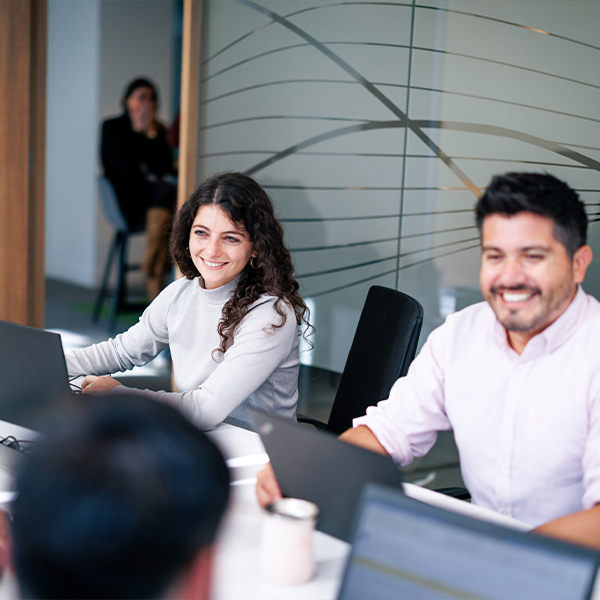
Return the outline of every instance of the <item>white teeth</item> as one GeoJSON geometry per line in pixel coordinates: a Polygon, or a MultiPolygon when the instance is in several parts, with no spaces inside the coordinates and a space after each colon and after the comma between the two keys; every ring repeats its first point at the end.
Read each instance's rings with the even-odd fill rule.
{"type": "Polygon", "coordinates": [[[528,292],[504,292],[502,295],[504,300],[507,302],[522,302],[530,298],[532,294],[528,292]]]}
{"type": "Polygon", "coordinates": [[[218,263],[210,262],[205,259],[203,259],[205,263],[208,267],[210,267],[214,268],[222,266],[222,265],[226,263],[218,263]]]}

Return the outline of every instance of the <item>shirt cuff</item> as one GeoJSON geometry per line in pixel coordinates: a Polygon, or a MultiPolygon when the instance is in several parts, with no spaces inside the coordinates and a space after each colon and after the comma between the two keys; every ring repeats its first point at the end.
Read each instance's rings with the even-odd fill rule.
{"type": "MultiPolygon", "coordinates": [[[[389,427],[378,418],[377,411],[377,407],[368,407],[366,416],[353,419],[353,427],[357,427],[361,425],[367,426],[375,436],[379,442],[391,457],[395,463],[401,466],[405,466],[411,463],[414,457],[410,452],[406,452],[402,450],[402,440],[398,439],[401,437],[405,439],[403,435],[396,430],[390,432],[389,427]]],[[[405,440],[405,447],[409,448],[408,440],[405,440]]]]}

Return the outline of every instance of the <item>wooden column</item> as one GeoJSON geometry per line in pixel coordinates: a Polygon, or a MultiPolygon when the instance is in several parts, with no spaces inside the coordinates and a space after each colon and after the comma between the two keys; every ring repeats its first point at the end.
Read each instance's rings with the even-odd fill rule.
{"type": "Polygon", "coordinates": [[[47,4],[45,0],[0,0],[0,115],[0,319],[41,327],[44,323],[44,192],[47,4]]]}
{"type": "Polygon", "coordinates": [[[200,40],[202,5],[202,0],[184,0],[182,55],[182,72],[181,95],[179,168],[178,183],[178,206],[182,205],[194,189],[196,184],[198,124],[199,78],[200,56],[200,40]]]}

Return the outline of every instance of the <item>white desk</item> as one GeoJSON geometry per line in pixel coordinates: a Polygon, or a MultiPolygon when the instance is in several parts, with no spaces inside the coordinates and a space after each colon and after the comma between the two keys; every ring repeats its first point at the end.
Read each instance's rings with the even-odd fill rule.
{"type": "MultiPolygon", "coordinates": [[[[13,472],[13,468],[17,460],[21,460],[25,457],[14,451],[8,448],[0,448],[0,510],[8,512],[9,506],[15,495],[14,491],[13,472]]],[[[0,420],[0,439],[10,436],[12,436],[21,441],[33,441],[37,438],[39,434],[32,430],[10,423],[0,420]]],[[[14,574],[9,569],[5,569],[0,579],[0,600],[13,600],[19,597],[19,593],[14,574]]]]}
{"type": "MultiPolygon", "coordinates": [[[[222,450],[230,466],[232,477],[231,502],[226,515],[217,545],[213,595],[216,600],[269,600],[274,599],[287,600],[300,599],[304,600],[331,599],[336,597],[350,545],[320,532],[315,533],[316,576],[311,582],[296,586],[278,586],[264,580],[258,572],[258,549],[260,532],[261,512],[256,500],[254,489],[256,472],[265,464],[268,459],[259,436],[254,433],[227,425],[222,425],[209,434],[222,450]]],[[[405,484],[405,492],[410,496],[435,506],[491,522],[522,530],[530,529],[527,524],[493,512],[412,484],[405,484]]],[[[0,456],[0,507],[13,496],[13,485],[9,470],[5,469],[0,456]]],[[[30,430],[0,421],[0,438],[13,434],[18,439],[33,440],[37,435],[30,430]]],[[[18,594],[12,574],[6,570],[0,584],[0,600],[17,598],[18,594]]],[[[600,599],[600,585],[597,585],[592,598],[600,599]]]]}
{"type": "MultiPolygon", "coordinates": [[[[278,586],[264,580],[258,570],[258,550],[260,533],[261,511],[257,503],[254,490],[256,472],[267,462],[268,458],[258,434],[226,425],[222,425],[209,434],[225,455],[232,473],[232,498],[217,545],[214,588],[214,598],[218,600],[253,600],[332,599],[336,597],[350,545],[330,536],[317,531],[315,535],[316,576],[311,582],[296,586],[278,586]]],[[[531,527],[522,522],[412,484],[405,484],[405,491],[407,495],[439,507],[517,529],[526,530],[531,527]]]]}
{"type": "MultiPolygon", "coordinates": [[[[7,510],[9,504],[14,497],[12,472],[17,460],[22,460],[23,456],[11,449],[0,448],[0,510],[7,510]]],[[[37,438],[39,434],[32,430],[10,423],[0,420],[0,439],[12,436],[20,441],[33,441],[37,438]]]]}

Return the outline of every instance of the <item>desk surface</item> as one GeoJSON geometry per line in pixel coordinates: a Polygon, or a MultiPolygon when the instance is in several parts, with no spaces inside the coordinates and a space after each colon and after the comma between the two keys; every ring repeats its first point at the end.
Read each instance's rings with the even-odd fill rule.
{"type": "MultiPolygon", "coordinates": [[[[232,474],[232,498],[218,542],[216,557],[214,588],[214,598],[219,600],[290,599],[334,599],[337,595],[350,545],[320,532],[315,532],[315,551],[317,570],[315,578],[310,583],[294,586],[281,586],[269,583],[262,578],[258,570],[258,551],[262,513],[257,503],[254,490],[256,472],[267,462],[268,458],[259,436],[252,432],[226,425],[222,425],[209,434],[225,455],[232,474]]],[[[445,509],[517,529],[526,530],[531,528],[525,523],[409,483],[404,486],[407,495],[445,509]]]]}
{"type": "MultiPolygon", "coordinates": [[[[293,586],[279,586],[264,580],[258,571],[258,551],[262,513],[257,503],[254,490],[256,473],[269,460],[259,436],[255,433],[228,425],[222,425],[209,435],[221,449],[226,459],[232,475],[232,489],[231,500],[219,537],[216,552],[213,597],[218,600],[254,600],[332,599],[336,597],[350,547],[347,543],[317,531],[314,539],[317,571],[314,579],[306,584],[293,586]]],[[[527,524],[411,484],[405,484],[405,492],[410,496],[439,507],[522,530],[528,529],[527,524]]],[[[9,465],[4,465],[0,455],[0,508],[13,497],[13,484],[9,465]]],[[[23,440],[34,440],[36,432],[0,420],[0,438],[10,435],[23,440]]],[[[5,573],[0,584],[0,599],[16,597],[14,583],[10,573],[5,573]]]]}
{"type": "MultiPolygon", "coordinates": [[[[21,454],[9,448],[0,448],[0,510],[7,510],[8,505],[14,497],[12,472],[17,461],[24,458],[21,454]]],[[[10,436],[20,441],[33,441],[37,438],[39,434],[32,430],[10,423],[0,420],[0,440],[10,436]]]]}
{"type": "MultiPolygon", "coordinates": [[[[209,435],[222,450],[232,474],[232,488],[231,501],[217,542],[213,595],[215,599],[231,600],[276,599],[286,600],[301,599],[332,599],[336,597],[350,546],[346,543],[320,532],[315,532],[315,551],[317,570],[315,578],[306,584],[293,586],[281,586],[269,583],[262,578],[258,569],[258,551],[262,513],[257,503],[254,491],[256,472],[267,462],[268,458],[259,436],[255,433],[228,425],[222,425],[209,435]]],[[[530,528],[526,524],[493,512],[412,484],[405,484],[405,491],[408,495],[438,507],[503,525],[523,530],[530,528]]],[[[0,455],[0,503],[10,500],[13,494],[13,486],[9,468],[5,468],[0,455]]],[[[24,440],[33,440],[37,435],[30,430],[0,421],[0,438],[11,435],[24,440]]],[[[0,584],[0,598],[15,598],[14,582],[10,575],[5,574],[0,584]]]]}

